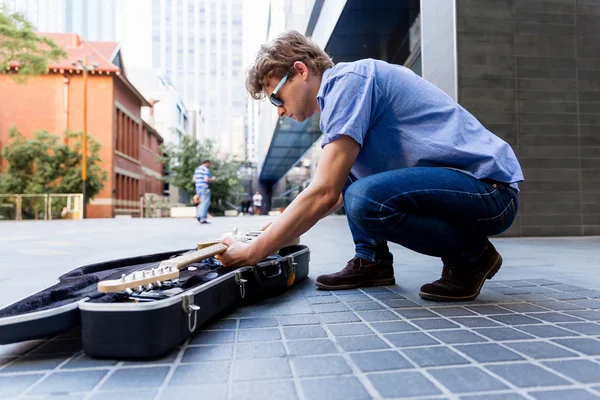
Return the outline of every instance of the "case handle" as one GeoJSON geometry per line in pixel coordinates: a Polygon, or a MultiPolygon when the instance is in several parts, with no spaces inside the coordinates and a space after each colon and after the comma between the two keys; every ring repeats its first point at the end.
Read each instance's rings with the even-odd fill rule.
{"type": "Polygon", "coordinates": [[[182,297],[182,306],[184,311],[188,316],[188,328],[190,333],[194,332],[197,326],[197,313],[200,309],[200,307],[194,304],[194,296],[191,294],[187,294],[182,297]],[[193,315],[193,323],[192,320],[192,313],[193,315]]]}

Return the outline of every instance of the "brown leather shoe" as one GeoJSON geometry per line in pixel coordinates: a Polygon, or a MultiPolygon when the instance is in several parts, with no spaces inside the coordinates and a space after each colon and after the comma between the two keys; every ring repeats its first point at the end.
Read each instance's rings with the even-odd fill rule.
{"type": "Polygon", "coordinates": [[[358,257],[353,257],[342,271],[331,274],[318,276],[315,283],[320,289],[330,290],[349,289],[368,286],[374,286],[393,285],[395,282],[393,267],[391,263],[383,263],[379,262],[373,263],[358,257]]]}
{"type": "Polygon", "coordinates": [[[467,267],[443,267],[442,278],[434,282],[422,286],[419,293],[420,297],[427,300],[452,302],[453,301],[469,301],[474,299],[478,296],[483,285],[486,279],[491,279],[498,271],[502,264],[502,257],[489,241],[487,247],[479,260],[474,265],[467,267]]]}

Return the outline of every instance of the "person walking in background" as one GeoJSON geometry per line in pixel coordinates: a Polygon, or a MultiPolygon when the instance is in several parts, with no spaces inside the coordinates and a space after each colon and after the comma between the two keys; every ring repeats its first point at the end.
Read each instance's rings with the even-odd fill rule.
{"type": "Polygon", "coordinates": [[[258,192],[260,191],[256,191],[256,192],[252,199],[253,203],[254,213],[254,215],[259,215],[261,214],[262,200],[263,200],[262,195],[258,192]]]}
{"type": "Polygon", "coordinates": [[[212,176],[209,169],[210,165],[210,160],[204,160],[202,165],[198,166],[194,172],[194,178],[196,193],[200,199],[197,216],[198,221],[202,224],[208,224],[207,218],[211,197],[210,184],[216,180],[216,178],[212,176]]]}

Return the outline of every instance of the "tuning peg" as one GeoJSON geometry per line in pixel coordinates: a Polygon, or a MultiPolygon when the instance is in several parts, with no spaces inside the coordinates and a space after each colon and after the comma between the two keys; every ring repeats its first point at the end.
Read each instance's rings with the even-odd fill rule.
{"type": "Polygon", "coordinates": [[[154,284],[150,283],[145,286],[146,290],[148,290],[148,291],[152,289],[153,287],[153,285],[154,284]]]}
{"type": "Polygon", "coordinates": [[[162,287],[162,283],[161,281],[157,281],[155,284],[155,285],[157,288],[161,288],[162,287]]]}
{"type": "Polygon", "coordinates": [[[131,288],[126,288],[124,292],[129,296],[130,296],[134,293],[133,290],[129,289],[131,288]]]}
{"type": "Polygon", "coordinates": [[[236,236],[238,233],[238,228],[236,227],[235,226],[232,230],[233,235],[236,236]]]}
{"type": "Polygon", "coordinates": [[[140,284],[137,288],[138,292],[140,293],[144,291],[142,286],[140,284]]]}

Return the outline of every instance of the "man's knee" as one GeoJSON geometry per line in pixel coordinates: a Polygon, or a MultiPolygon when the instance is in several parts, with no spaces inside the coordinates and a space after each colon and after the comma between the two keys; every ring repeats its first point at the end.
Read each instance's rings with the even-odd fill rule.
{"type": "Polygon", "coordinates": [[[368,219],[377,216],[379,208],[376,203],[372,195],[367,179],[362,179],[350,185],[345,191],[343,199],[344,199],[344,205],[346,213],[349,217],[356,219],[368,219]]]}

